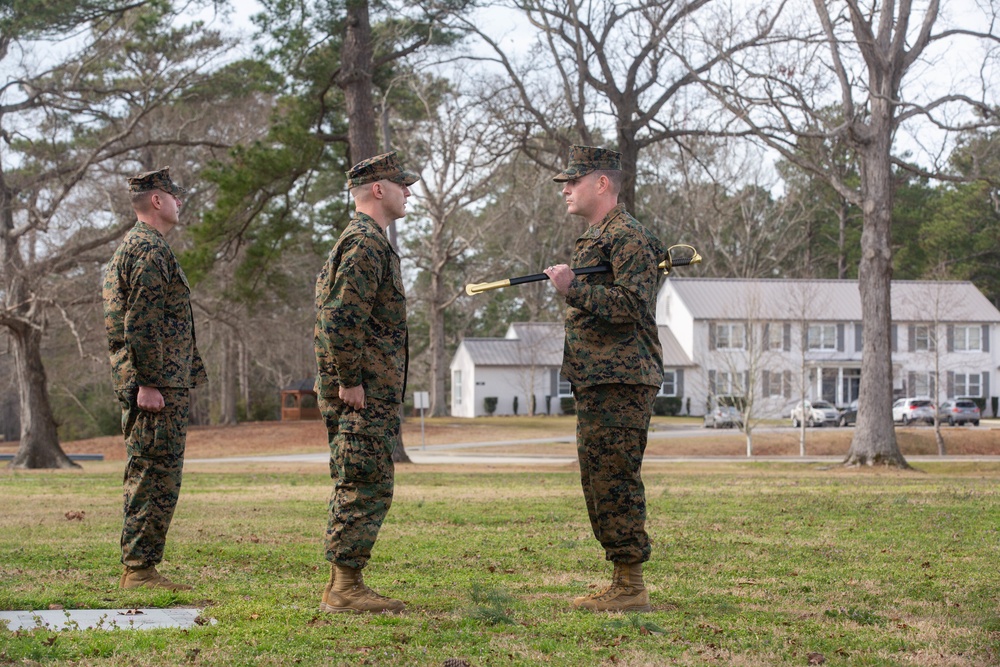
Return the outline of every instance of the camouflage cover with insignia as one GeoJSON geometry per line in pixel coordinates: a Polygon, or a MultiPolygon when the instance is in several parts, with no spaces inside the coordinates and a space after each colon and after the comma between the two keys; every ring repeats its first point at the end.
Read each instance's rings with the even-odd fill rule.
{"type": "Polygon", "coordinates": [[[133,389],[139,386],[163,388],[190,388],[207,380],[204,364],[197,349],[189,284],[173,252],[161,234],[150,225],[138,220],[120,243],[106,269],[103,288],[104,313],[115,390],[133,389]]]}
{"type": "Polygon", "coordinates": [[[384,230],[368,215],[359,212],[338,239],[317,279],[316,300],[317,316],[314,339],[318,368],[317,393],[321,396],[336,397],[340,386],[349,387],[364,386],[365,396],[399,404],[403,399],[407,358],[407,332],[405,295],[398,256],[391,246],[384,230]]]}
{"type": "Polygon", "coordinates": [[[662,354],[655,317],[655,306],[659,276],[658,264],[667,253],[662,243],[619,204],[599,224],[591,226],[577,239],[572,262],[574,268],[611,264],[612,272],[576,277],[570,285],[566,298],[567,306],[562,377],[576,387],[587,387],[612,383],[659,386],[663,378],[662,354]]]}

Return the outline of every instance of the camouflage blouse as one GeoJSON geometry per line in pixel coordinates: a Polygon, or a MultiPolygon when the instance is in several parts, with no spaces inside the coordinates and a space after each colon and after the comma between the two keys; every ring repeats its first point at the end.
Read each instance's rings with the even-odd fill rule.
{"type": "Polygon", "coordinates": [[[104,313],[115,390],[126,390],[141,386],[164,388],[189,388],[207,380],[204,364],[197,350],[189,284],[173,252],[159,231],[138,220],[118,246],[106,269],[103,288],[104,313]]]}
{"type": "Polygon", "coordinates": [[[316,389],[321,396],[336,396],[340,387],[364,386],[366,396],[400,404],[403,400],[407,359],[406,304],[399,257],[391,246],[385,232],[370,216],[358,213],[341,235],[317,279],[316,300],[317,316],[314,341],[319,373],[316,389]]]}
{"type": "Polygon", "coordinates": [[[608,263],[612,268],[611,272],[578,276],[571,283],[568,292],[562,377],[576,387],[618,383],[660,386],[663,377],[662,354],[655,317],[655,306],[659,276],[658,264],[667,254],[661,242],[625,210],[623,205],[617,205],[599,224],[590,226],[576,241],[572,266],[576,268],[608,263]]]}

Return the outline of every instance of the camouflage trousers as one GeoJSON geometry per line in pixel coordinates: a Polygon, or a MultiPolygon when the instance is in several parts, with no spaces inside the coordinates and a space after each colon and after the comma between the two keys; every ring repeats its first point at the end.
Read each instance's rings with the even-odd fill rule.
{"type": "Polygon", "coordinates": [[[328,522],[325,537],[325,557],[330,562],[358,569],[364,568],[370,558],[372,549],[392,502],[394,483],[394,466],[391,457],[400,429],[398,404],[367,398],[367,407],[359,411],[346,406],[338,397],[321,397],[319,403],[328,431],[330,451],[330,471],[333,487],[328,507],[328,522]]]}
{"type": "Polygon", "coordinates": [[[122,426],[128,458],[123,478],[124,516],[121,540],[122,564],[134,568],[144,568],[157,565],[162,560],[167,533],[174,513],[180,491],[190,402],[188,389],[162,388],[165,408],[159,414],[140,410],[136,404],[136,390],[117,393],[122,407],[122,426]]]}
{"type": "Polygon", "coordinates": [[[577,402],[577,441],[582,487],[593,532],[605,550],[607,560],[631,564],[649,561],[651,547],[645,528],[646,510],[645,494],[641,471],[652,407],[658,388],[642,385],[608,384],[574,389],[577,402]]]}

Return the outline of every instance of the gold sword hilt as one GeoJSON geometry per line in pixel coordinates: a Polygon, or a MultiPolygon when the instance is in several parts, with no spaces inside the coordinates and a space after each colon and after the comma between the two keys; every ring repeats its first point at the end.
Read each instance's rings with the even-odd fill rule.
{"type": "Polygon", "coordinates": [[[466,289],[466,293],[469,295],[475,295],[487,291],[507,287],[511,284],[509,279],[505,279],[503,280],[483,283],[467,284],[466,289]]]}

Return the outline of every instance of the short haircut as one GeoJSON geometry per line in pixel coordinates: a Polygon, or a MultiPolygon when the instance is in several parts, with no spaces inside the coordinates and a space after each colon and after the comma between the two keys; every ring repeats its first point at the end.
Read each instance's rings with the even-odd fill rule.
{"type": "Polygon", "coordinates": [[[612,191],[617,196],[621,191],[624,179],[624,173],[620,170],[595,170],[595,172],[599,177],[603,175],[607,177],[610,183],[612,191]]]}
{"type": "Polygon", "coordinates": [[[130,192],[130,200],[133,210],[143,212],[149,210],[151,197],[156,190],[147,190],[140,192],[130,192]]]}
{"type": "Polygon", "coordinates": [[[378,181],[374,181],[369,183],[363,184],[350,189],[350,194],[355,201],[367,201],[373,199],[371,186],[378,181]]]}

